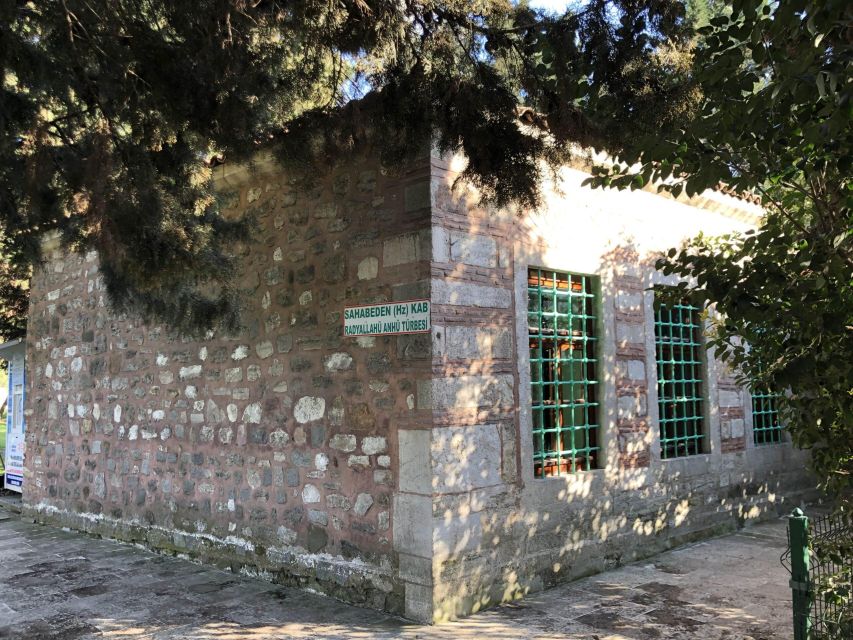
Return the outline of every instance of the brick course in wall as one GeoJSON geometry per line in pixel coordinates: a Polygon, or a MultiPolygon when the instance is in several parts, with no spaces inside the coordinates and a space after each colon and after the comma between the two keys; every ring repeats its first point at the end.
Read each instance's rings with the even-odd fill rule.
{"type": "MultiPolygon", "coordinates": [[[[615,301],[614,321],[616,332],[616,383],[619,466],[623,468],[648,467],[650,460],[649,443],[648,396],[646,334],[645,317],[642,310],[644,299],[644,282],[639,276],[619,273],[614,277],[615,301]]],[[[637,265],[640,259],[636,251],[617,250],[611,253],[610,259],[621,267],[637,265]]]]}

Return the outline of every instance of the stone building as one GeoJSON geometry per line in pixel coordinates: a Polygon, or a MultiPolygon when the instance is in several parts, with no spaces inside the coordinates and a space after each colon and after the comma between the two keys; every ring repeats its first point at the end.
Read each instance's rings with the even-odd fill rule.
{"type": "Polygon", "coordinates": [[[244,331],[195,342],[111,313],[105,302],[96,256],[68,256],[48,246],[48,260],[33,278],[27,347],[29,372],[25,504],[35,519],[147,545],[424,621],[443,621],[579,576],[595,572],[786,509],[808,487],[803,458],[778,427],[771,393],[751,395],[703,347],[701,310],[660,304],[648,287],[667,280],[653,269],[655,255],[701,230],[712,234],[747,228],[757,220],[758,206],[717,192],[681,201],[646,191],[622,192],[585,189],[583,167],[568,168],[540,211],[494,211],[478,206],[476,196],[451,189],[460,162],[433,156],[403,172],[390,173],[368,160],[353,161],[312,189],[299,189],[270,162],[261,159],[255,172],[227,165],[217,168],[217,183],[233,212],[253,211],[263,227],[257,242],[243,248],[241,286],[248,300],[244,331]],[[428,301],[428,332],[401,335],[344,335],[345,309],[372,303],[428,301]]]}

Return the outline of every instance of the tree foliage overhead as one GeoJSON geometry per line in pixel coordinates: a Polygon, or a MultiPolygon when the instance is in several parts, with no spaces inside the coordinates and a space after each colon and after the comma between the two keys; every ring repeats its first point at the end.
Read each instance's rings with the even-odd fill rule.
{"type": "Polygon", "coordinates": [[[562,164],[571,142],[611,149],[625,135],[676,123],[696,102],[695,93],[678,78],[686,69],[679,52],[688,48],[682,4],[673,0],[594,0],[562,15],[544,14],[500,0],[299,0],[292,2],[265,0],[11,0],[0,4],[0,234],[17,271],[38,263],[40,238],[47,231],[59,231],[64,246],[80,251],[97,250],[112,307],[191,332],[219,325],[233,330],[238,324],[240,301],[231,279],[235,267],[228,243],[251,234],[251,221],[226,221],[220,216],[207,160],[223,155],[230,162],[248,162],[259,145],[275,141],[282,164],[295,170],[328,170],[345,151],[372,148],[388,166],[397,166],[434,141],[443,150],[462,150],[470,160],[465,176],[495,203],[536,203],[542,168],[562,164]]]}
{"type": "Polygon", "coordinates": [[[0,339],[4,340],[22,337],[26,331],[29,291],[29,270],[26,265],[26,261],[10,260],[0,252],[0,339]]]}
{"type": "Polygon", "coordinates": [[[812,450],[813,465],[829,490],[849,501],[853,495],[853,189],[850,172],[853,167],[853,4],[845,0],[763,2],[759,0],[740,0],[701,30],[691,80],[704,98],[694,119],[664,135],[641,137],[618,155],[624,164],[602,168],[593,182],[619,187],[640,186],[651,180],[666,181],[669,189],[695,194],[722,181],[738,189],[761,193],[766,216],[757,231],[718,238],[697,238],[680,251],[673,249],[659,267],[689,279],[683,290],[699,303],[713,303],[722,318],[715,326],[712,346],[741,373],[744,382],[782,392],[783,418],[797,445],[812,450]]]}
{"type": "MultiPolygon", "coordinates": [[[[251,235],[252,220],[224,221],[211,181],[210,158],[223,156],[230,162],[249,162],[259,146],[274,143],[281,163],[292,171],[318,174],[352,151],[370,150],[389,167],[400,166],[430,144],[468,156],[464,177],[495,203],[536,204],[543,172],[565,163],[574,144],[610,151],[621,164],[598,171],[595,183],[625,188],[662,180],[668,189],[697,193],[722,181],[737,190],[758,190],[769,212],[755,233],[696,241],[660,265],[692,280],[687,293],[722,312],[713,346],[751,382],[786,391],[786,419],[797,443],[815,449],[815,460],[831,485],[848,489],[853,472],[853,325],[851,205],[851,54],[853,5],[845,0],[759,1],[589,0],[557,16],[499,0],[298,0],[291,2],[264,0],[14,0],[0,3],[0,245],[2,291],[7,310],[22,299],[21,281],[39,260],[42,234],[58,231],[65,248],[97,251],[112,307],[189,332],[215,327],[237,328],[240,306],[230,242],[251,235]]],[[[6,324],[0,330],[9,336],[21,327],[6,324]]]]}

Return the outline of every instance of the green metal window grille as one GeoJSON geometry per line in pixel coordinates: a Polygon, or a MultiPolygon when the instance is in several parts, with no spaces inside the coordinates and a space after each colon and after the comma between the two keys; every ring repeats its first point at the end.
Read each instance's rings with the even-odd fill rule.
{"type": "Polygon", "coordinates": [[[753,438],[756,445],[782,443],[782,425],[779,419],[777,400],[779,394],[771,392],[768,388],[752,389],[753,438]]]}
{"type": "Polygon", "coordinates": [[[666,459],[703,453],[705,441],[702,390],[702,367],[699,312],[697,308],[685,303],[670,305],[655,301],[655,327],[658,399],[660,419],[660,435],[661,457],[666,459]]]}
{"type": "Polygon", "coordinates": [[[528,313],[534,457],[534,475],[539,478],[569,474],[598,467],[599,450],[598,417],[595,296],[592,277],[532,268],[528,271],[528,313]]]}

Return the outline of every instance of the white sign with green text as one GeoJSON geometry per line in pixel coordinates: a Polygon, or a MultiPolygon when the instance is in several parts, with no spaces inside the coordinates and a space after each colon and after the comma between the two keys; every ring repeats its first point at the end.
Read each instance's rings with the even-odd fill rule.
{"type": "Polygon", "coordinates": [[[379,304],[344,307],[344,336],[374,336],[430,332],[430,300],[410,300],[379,304]]]}

